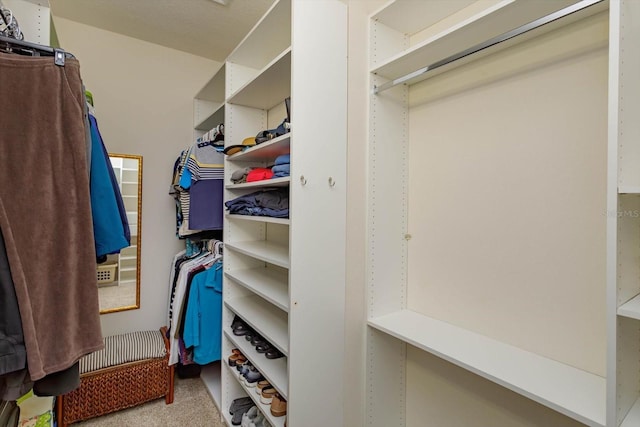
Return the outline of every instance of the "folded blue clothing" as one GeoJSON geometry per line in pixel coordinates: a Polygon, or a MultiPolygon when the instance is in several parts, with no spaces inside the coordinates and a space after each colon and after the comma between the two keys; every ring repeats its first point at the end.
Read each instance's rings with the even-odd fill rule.
{"type": "Polygon", "coordinates": [[[286,172],[287,174],[287,176],[290,172],[290,165],[288,164],[279,164],[281,165],[276,165],[271,168],[271,169],[274,174],[279,173],[286,172]]]}
{"type": "Polygon", "coordinates": [[[279,156],[275,159],[274,164],[277,165],[289,164],[290,162],[290,154],[284,154],[279,156]]]}
{"type": "Polygon", "coordinates": [[[290,173],[288,172],[278,172],[273,174],[271,179],[281,178],[282,177],[286,177],[290,176],[290,173]]]}

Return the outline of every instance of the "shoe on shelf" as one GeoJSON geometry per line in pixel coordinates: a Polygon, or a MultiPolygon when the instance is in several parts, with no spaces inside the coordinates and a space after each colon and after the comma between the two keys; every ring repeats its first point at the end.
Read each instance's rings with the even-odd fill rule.
{"type": "Polygon", "coordinates": [[[236,365],[236,368],[239,374],[239,376],[242,380],[242,378],[253,366],[250,362],[246,361],[246,362],[242,364],[236,365]]]}
{"type": "Polygon", "coordinates": [[[235,315],[232,322],[231,327],[233,329],[237,328],[235,327],[237,326],[244,323],[244,321],[237,315],[235,315]]]}
{"type": "Polygon", "coordinates": [[[243,354],[238,351],[233,353],[229,356],[228,361],[229,366],[236,366],[237,362],[246,360],[246,358],[243,354]]]}
{"type": "Polygon", "coordinates": [[[256,339],[263,339],[260,335],[255,329],[251,329],[244,337],[247,341],[251,342],[256,339]]]}
{"type": "Polygon", "coordinates": [[[268,359],[277,359],[285,356],[278,350],[274,348],[272,348],[272,349],[265,352],[265,357],[268,359]]]}
{"type": "Polygon", "coordinates": [[[249,369],[247,373],[243,375],[243,381],[246,386],[252,388],[252,387],[256,387],[257,382],[265,379],[264,378],[263,376],[259,371],[254,368],[253,370],[249,369]]]}
{"type": "Polygon", "coordinates": [[[254,330],[252,334],[245,335],[246,341],[250,341],[251,345],[255,346],[258,343],[264,342],[265,340],[263,336],[262,336],[254,330]]]}
{"type": "Polygon", "coordinates": [[[241,425],[243,417],[243,415],[247,412],[256,405],[253,402],[249,405],[248,405],[238,408],[234,413],[231,421],[232,425],[239,426],[241,425]]]}
{"type": "Polygon", "coordinates": [[[249,427],[266,427],[265,424],[265,419],[262,413],[258,413],[258,415],[249,423],[249,427]]]}
{"type": "Polygon", "coordinates": [[[262,390],[260,398],[260,402],[266,405],[271,405],[272,401],[273,398],[276,393],[276,392],[275,388],[271,387],[262,390]]]}
{"type": "Polygon", "coordinates": [[[233,400],[231,406],[230,404],[229,412],[232,416],[236,410],[243,406],[250,405],[248,404],[253,404],[253,402],[250,397],[244,397],[233,400]]]}
{"type": "Polygon", "coordinates": [[[268,380],[262,380],[258,382],[256,386],[256,393],[260,395],[263,389],[266,388],[270,388],[271,386],[268,380]]]}
{"type": "Polygon", "coordinates": [[[258,410],[257,406],[252,406],[247,412],[243,414],[241,422],[241,427],[249,427],[250,423],[255,419],[258,414],[258,410]]]}
{"type": "Polygon", "coordinates": [[[256,351],[259,353],[267,353],[267,352],[275,349],[270,343],[266,342],[267,343],[263,343],[256,346],[256,351]]]}
{"type": "Polygon", "coordinates": [[[280,417],[286,415],[287,411],[287,402],[280,394],[276,392],[273,397],[271,403],[270,410],[271,414],[275,417],[280,417]]]}

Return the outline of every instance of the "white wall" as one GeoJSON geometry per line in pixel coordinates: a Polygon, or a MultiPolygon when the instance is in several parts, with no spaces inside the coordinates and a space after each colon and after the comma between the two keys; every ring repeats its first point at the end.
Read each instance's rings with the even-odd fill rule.
{"type": "Polygon", "coordinates": [[[170,264],[174,254],[185,245],[175,237],[175,209],[173,199],[168,194],[174,162],[180,151],[191,143],[193,123],[193,97],[221,65],[217,62],[54,16],[54,23],[62,48],[74,54],[80,61],[82,78],[87,89],[93,93],[99,127],[108,152],[143,155],[141,291],[141,309],[101,315],[104,336],[141,329],[155,329],[165,324],[170,264]]]}

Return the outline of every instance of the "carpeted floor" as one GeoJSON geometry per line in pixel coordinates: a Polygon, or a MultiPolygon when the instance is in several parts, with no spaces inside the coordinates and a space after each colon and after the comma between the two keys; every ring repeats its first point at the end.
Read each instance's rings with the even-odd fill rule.
{"type": "Polygon", "coordinates": [[[176,378],[174,396],[174,402],[167,406],[162,398],[139,406],[82,422],[72,424],[73,427],[181,427],[187,426],[196,427],[225,427],[224,423],[220,420],[220,416],[212,400],[200,378],[182,379],[176,378]]]}

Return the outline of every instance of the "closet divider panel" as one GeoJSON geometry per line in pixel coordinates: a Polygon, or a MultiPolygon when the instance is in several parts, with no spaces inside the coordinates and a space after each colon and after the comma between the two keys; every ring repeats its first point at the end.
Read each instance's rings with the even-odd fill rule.
{"type": "Polygon", "coordinates": [[[608,332],[610,339],[608,358],[608,421],[611,426],[631,427],[640,424],[640,185],[640,173],[638,167],[640,160],[640,124],[637,119],[640,109],[638,102],[640,83],[636,77],[640,72],[640,59],[635,42],[640,36],[640,2],[620,0],[611,3],[610,23],[609,152],[610,169],[609,184],[609,200],[607,215],[609,223],[608,278],[609,286],[607,295],[609,307],[608,332]]]}
{"type": "MultiPolygon", "coordinates": [[[[397,109],[407,108],[406,125],[398,125],[403,115],[379,108],[397,87],[371,94],[369,173],[369,325],[382,332],[370,331],[368,339],[368,421],[371,426],[388,425],[390,412],[398,417],[394,425],[423,425],[425,420],[458,420],[458,425],[529,425],[556,418],[561,425],[575,425],[574,421],[531,402],[521,406],[522,398],[493,384],[481,398],[489,406],[503,404],[515,411],[517,421],[503,423],[484,413],[467,414],[464,422],[433,401],[425,401],[430,386],[419,380],[433,358],[416,350],[408,343],[460,366],[582,423],[605,426],[607,332],[606,328],[607,180],[607,3],[602,3],[494,49],[408,82],[408,100],[397,99],[397,109]],[[408,133],[407,176],[394,188],[377,185],[387,176],[406,170],[399,156],[389,153],[384,172],[372,166],[384,143],[378,133],[408,133]],[[382,253],[400,230],[407,247],[404,252],[386,251],[390,271],[377,271],[375,261],[384,258],[382,253]],[[406,400],[394,394],[406,368],[406,400]],[[383,332],[408,344],[395,346],[378,339],[383,332]],[[404,211],[392,203],[405,190],[404,211]],[[400,366],[386,366],[378,361],[401,360],[400,366]],[[375,200],[385,200],[384,209],[376,208],[375,200]],[[387,397],[389,408],[378,407],[387,397]],[[422,327],[434,329],[426,337],[422,327]],[[530,366],[531,360],[540,360],[539,366],[530,366]],[[389,391],[379,385],[389,381],[389,391]]],[[[480,36],[498,28],[507,31],[577,1],[460,4],[460,11],[432,20],[424,14],[425,29],[415,34],[401,18],[415,12],[408,1],[396,0],[372,16],[370,34],[373,87],[384,83],[384,78],[398,78],[442,58],[486,40],[480,36]]],[[[484,380],[460,370],[463,382],[483,384],[484,380]]]]}
{"type": "Polygon", "coordinates": [[[339,358],[344,354],[345,280],[347,84],[347,4],[336,0],[316,1],[292,0],[292,29],[291,118],[293,135],[291,150],[291,254],[289,329],[290,336],[288,426],[338,426],[344,424],[344,406],[343,377],[344,361],[339,358]]]}

